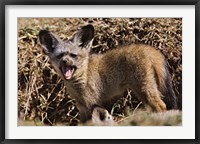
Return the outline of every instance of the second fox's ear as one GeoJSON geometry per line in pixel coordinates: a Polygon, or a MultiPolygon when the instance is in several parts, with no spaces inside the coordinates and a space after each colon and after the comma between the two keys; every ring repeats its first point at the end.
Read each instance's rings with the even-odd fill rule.
{"type": "Polygon", "coordinates": [[[85,48],[89,48],[91,47],[94,36],[94,27],[91,25],[87,25],[83,27],[76,33],[75,34],[73,37],[72,41],[78,45],[80,47],[85,48]]]}
{"type": "Polygon", "coordinates": [[[40,43],[44,49],[45,51],[45,52],[49,53],[53,52],[54,48],[55,49],[59,42],[60,41],[59,38],[58,38],[50,32],[46,30],[41,30],[39,33],[39,39],[40,43]]]}

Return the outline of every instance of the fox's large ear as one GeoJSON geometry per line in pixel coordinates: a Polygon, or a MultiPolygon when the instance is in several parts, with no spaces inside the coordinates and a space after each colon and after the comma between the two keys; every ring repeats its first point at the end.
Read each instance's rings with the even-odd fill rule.
{"type": "Polygon", "coordinates": [[[50,32],[47,30],[41,30],[39,33],[39,39],[40,43],[44,49],[45,51],[46,52],[48,53],[51,52],[49,53],[53,52],[53,51],[58,44],[60,40],[59,38],[58,38],[50,32]]]}
{"type": "Polygon", "coordinates": [[[83,27],[76,33],[75,34],[72,39],[72,41],[78,45],[78,46],[82,47],[87,48],[91,47],[94,36],[94,27],[91,25],[87,25],[83,27]]]}

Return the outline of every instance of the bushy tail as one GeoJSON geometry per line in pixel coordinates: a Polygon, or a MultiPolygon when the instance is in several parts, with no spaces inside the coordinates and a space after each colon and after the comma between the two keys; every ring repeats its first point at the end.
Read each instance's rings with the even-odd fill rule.
{"type": "Polygon", "coordinates": [[[157,77],[157,81],[159,90],[163,96],[163,101],[164,101],[166,105],[168,110],[173,109],[177,109],[177,98],[173,89],[171,75],[168,69],[166,62],[165,63],[163,68],[163,64],[161,65],[154,65],[155,73],[157,77]]]}
{"type": "Polygon", "coordinates": [[[170,73],[166,65],[165,70],[166,68],[166,74],[165,85],[166,89],[163,90],[164,100],[165,104],[166,102],[167,108],[168,109],[176,109],[178,108],[177,103],[177,98],[173,89],[172,82],[171,74],[170,73]]]}

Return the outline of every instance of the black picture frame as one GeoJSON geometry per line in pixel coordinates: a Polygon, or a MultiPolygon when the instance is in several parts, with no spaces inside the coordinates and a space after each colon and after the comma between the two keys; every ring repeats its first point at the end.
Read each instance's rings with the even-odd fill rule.
{"type": "Polygon", "coordinates": [[[198,74],[199,72],[200,40],[199,42],[200,34],[200,0],[122,0],[124,1],[116,0],[83,0],[85,1],[77,0],[55,0],[57,1],[51,0],[1,0],[0,3],[0,56],[1,60],[0,65],[0,80],[1,84],[0,89],[0,128],[0,142],[3,143],[41,143],[46,143],[50,144],[55,143],[68,143],[72,144],[79,143],[98,143],[98,144],[102,143],[106,144],[107,143],[122,143],[126,144],[133,143],[141,144],[150,143],[155,144],[159,143],[168,144],[196,144],[200,143],[200,136],[199,129],[200,131],[199,120],[200,122],[199,113],[200,108],[199,93],[199,88],[198,90],[199,82],[199,78],[198,74]],[[21,139],[6,139],[5,136],[5,96],[6,98],[5,91],[6,87],[5,86],[5,63],[6,65],[5,56],[5,7],[8,5],[194,5],[195,7],[195,139],[125,139],[118,140],[113,139],[105,140],[107,139],[95,140],[87,140],[61,139],[57,140],[57,139],[52,140],[46,139],[41,140],[39,139],[27,139],[29,140],[21,139]]]}

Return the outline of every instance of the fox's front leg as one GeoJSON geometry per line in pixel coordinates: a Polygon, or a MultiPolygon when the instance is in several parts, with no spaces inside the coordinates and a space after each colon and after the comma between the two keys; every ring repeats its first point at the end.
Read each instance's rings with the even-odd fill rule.
{"type": "Polygon", "coordinates": [[[83,124],[84,123],[89,120],[91,119],[91,117],[92,109],[85,107],[87,106],[78,105],[80,104],[77,105],[79,112],[80,120],[83,124]]]}
{"type": "Polygon", "coordinates": [[[80,118],[81,122],[85,122],[89,120],[101,121],[102,123],[105,122],[109,121],[113,118],[112,117],[106,109],[104,108],[99,95],[98,95],[97,91],[93,91],[93,93],[91,89],[85,92],[88,94],[86,96],[85,94],[81,102],[80,100],[79,103],[78,107],[80,114],[80,118]]]}
{"type": "Polygon", "coordinates": [[[92,111],[94,106],[96,105],[100,105],[100,103],[98,99],[94,96],[91,95],[87,93],[88,94],[85,94],[81,95],[82,98],[77,99],[77,107],[79,111],[80,116],[80,120],[81,122],[85,122],[91,119],[92,111]]]}

